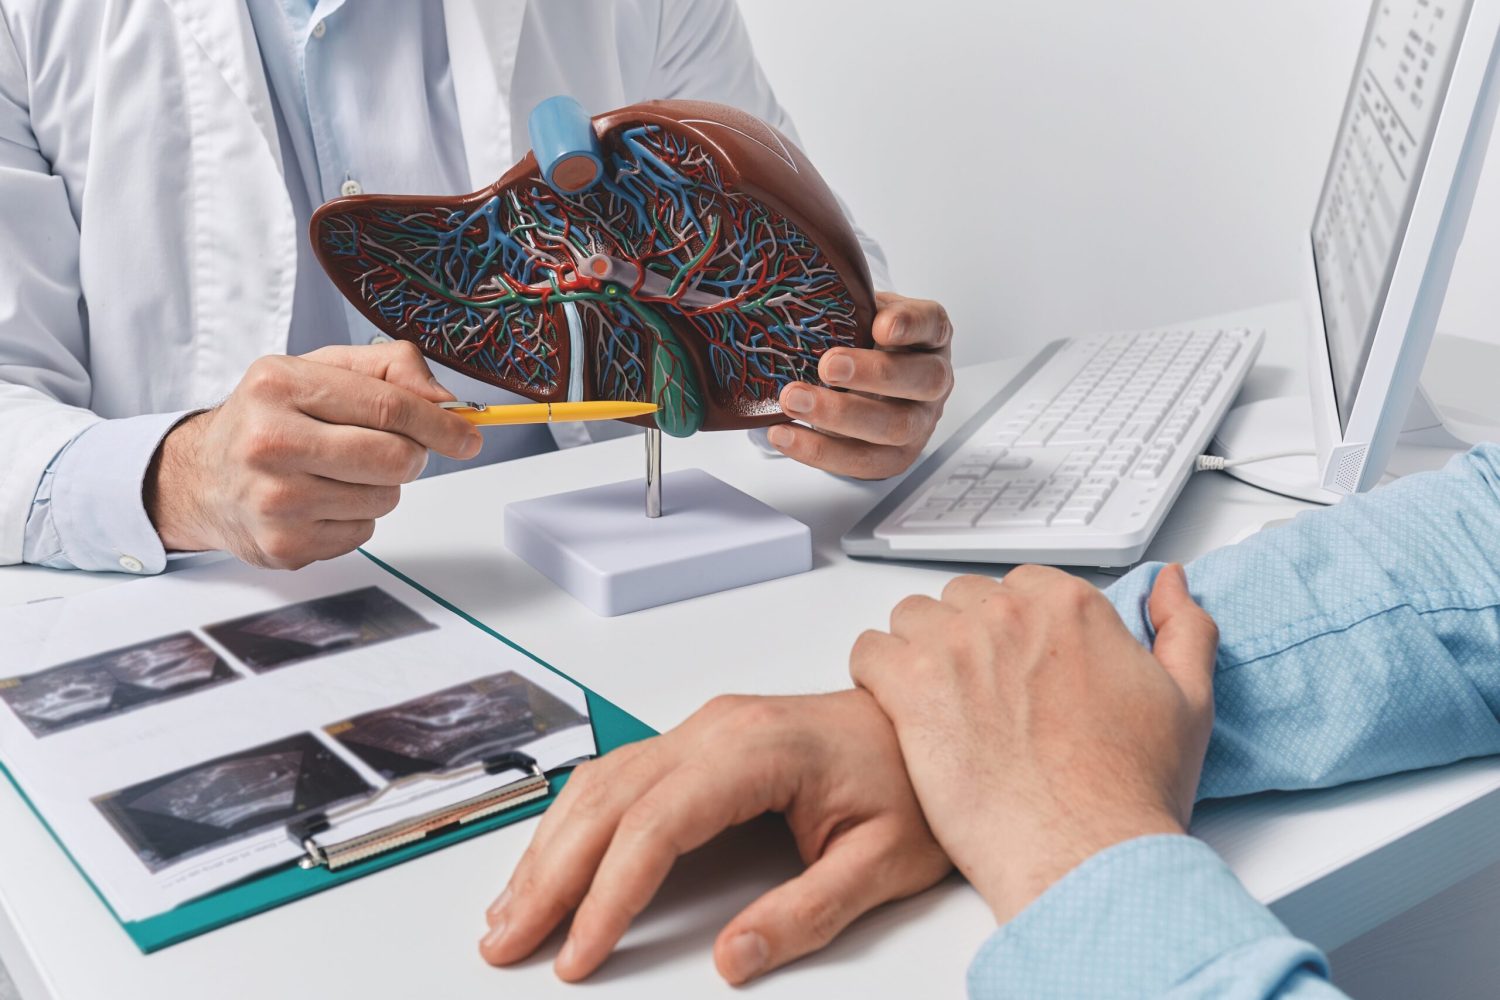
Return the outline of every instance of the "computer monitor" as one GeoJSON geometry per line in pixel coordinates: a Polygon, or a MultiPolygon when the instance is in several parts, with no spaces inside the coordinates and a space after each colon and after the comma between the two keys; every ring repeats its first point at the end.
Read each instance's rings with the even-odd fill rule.
{"type": "Polygon", "coordinates": [[[1379,481],[1403,428],[1437,424],[1417,386],[1469,216],[1500,97],[1496,67],[1500,54],[1500,0],[1375,0],[1322,192],[1304,251],[1310,387],[1321,487],[1338,495],[1366,491],[1379,481]]]}
{"type": "MultiPolygon", "coordinates": [[[[1419,380],[1466,226],[1500,98],[1500,0],[1374,0],[1319,202],[1301,252],[1309,386],[1317,460],[1315,474],[1304,461],[1253,462],[1231,470],[1240,479],[1279,492],[1325,503],[1378,484],[1404,431],[1421,430],[1407,441],[1456,447],[1466,443],[1444,432],[1441,419],[1420,390],[1419,380]]],[[[1215,441],[1229,459],[1282,448],[1305,428],[1306,403],[1286,400],[1254,402],[1229,414],[1215,441]]]]}

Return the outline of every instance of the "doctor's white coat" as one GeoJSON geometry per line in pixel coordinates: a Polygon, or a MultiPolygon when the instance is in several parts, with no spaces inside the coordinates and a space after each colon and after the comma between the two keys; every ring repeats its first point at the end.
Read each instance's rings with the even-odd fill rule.
{"type": "MultiPolygon", "coordinates": [[[[235,0],[0,0],[0,564],[19,562],[34,488],[49,461],[71,438],[99,419],[207,406],[228,394],[254,358],[286,350],[296,272],[294,218],[284,181],[269,93],[247,9],[235,0]]],[[[443,0],[455,91],[473,188],[489,184],[530,148],[523,123],[535,102],[558,93],[572,94],[594,113],[643,99],[682,96],[733,103],[796,137],[756,63],[734,0],[443,0]]]]}

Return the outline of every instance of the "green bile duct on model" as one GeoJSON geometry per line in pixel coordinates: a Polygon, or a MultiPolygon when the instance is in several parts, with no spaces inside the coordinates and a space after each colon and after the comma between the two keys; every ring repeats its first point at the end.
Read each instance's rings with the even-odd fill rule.
{"type": "Polygon", "coordinates": [[[540,401],[610,399],[657,402],[656,422],[668,434],[684,438],[700,429],[761,424],[779,414],[779,390],[791,381],[817,381],[817,361],[828,348],[856,343],[855,306],[837,271],[813,242],[788,220],[745,193],[726,190],[715,158],[703,146],[655,121],[616,127],[601,140],[583,109],[569,98],[554,98],[537,107],[529,122],[537,166],[481,192],[456,199],[368,196],[330,202],[314,218],[314,244],[326,270],[370,319],[393,335],[415,341],[427,355],[485,381],[540,401]]]}

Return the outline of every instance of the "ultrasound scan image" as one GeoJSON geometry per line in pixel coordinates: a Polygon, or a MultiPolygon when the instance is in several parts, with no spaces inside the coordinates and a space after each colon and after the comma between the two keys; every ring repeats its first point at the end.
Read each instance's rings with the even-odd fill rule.
{"type": "Polygon", "coordinates": [[[211,649],[191,633],[180,633],[83,658],[20,677],[0,680],[0,697],[33,734],[39,737],[106,718],[237,678],[237,674],[211,649]]]}
{"type": "Polygon", "coordinates": [[[351,752],[388,779],[451,769],[517,749],[542,737],[588,723],[588,719],[556,697],[514,672],[504,672],[459,685],[329,727],[327,732],[351,752]]]}
{"type": "Polygon", "coordinates": [[[286,823],[299,816],[372,791],[371,787],[311,733],[300,735],[200,764],[100,797],[94,803],[152,872],[193,854],[286,823]]]}
{"type": "Polygon", "coordinates": [[[419,614],[378,587],[371,587],[302,602],[206,627],[204,631],[254,671],[262,672],[327,655],[407,636],[436,628],[419,614]]]}

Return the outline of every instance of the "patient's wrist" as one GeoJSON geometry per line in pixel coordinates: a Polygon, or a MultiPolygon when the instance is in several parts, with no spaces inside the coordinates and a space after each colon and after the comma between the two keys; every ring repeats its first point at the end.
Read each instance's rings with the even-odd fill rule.
{"type": "Polygon", "coordinates": [[[1001,848],[990,852],[972,873],[962,864],[958,866],[985,900],[999,924],[1007,923],[1066,875],[1092,857],[1122,843],[1145,836],[1184,834],[1184,825],[1166,810],[1149,807],[1101,814],[1093,811],[1108,808],[1098,804],[1080,804],[1078,810],[1062,809],[1048,817],[1032,821],[1022,836],[1003,838],[1001,848]]]}

